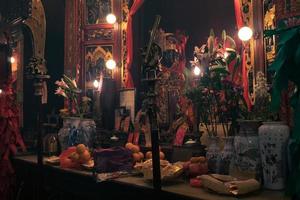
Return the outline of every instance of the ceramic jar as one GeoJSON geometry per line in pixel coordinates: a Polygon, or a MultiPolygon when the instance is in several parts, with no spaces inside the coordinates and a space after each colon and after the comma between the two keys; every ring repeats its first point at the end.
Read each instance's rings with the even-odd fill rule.
{"type": "Polygon", "coordinates": [[[288,143],[289,137],[289,127],[282,122],[265,122],[259,129],[259,140],[261,160],[262,160],[263,174],[264,187],[268,189],[279,190],[284,189],[286,176],[286,148],[288,143]]]}
{"type": "Polygon", "coordinates": [[[94,121],[95,120],[90,119],[78,118],[74,117],[70,117],[68,118],[64,118],[63,121],[63,126],[59,131],[58,135],[61,148],[62,151],[66,149],[71,146],[74,146],[78,144],[84,144],[89,147],[92,147],[92,142],[96,132],[96,125],[94,121]]]}
{"type": "Polygon", "coordinates": [[[90,119],[81,119],[80,124],[81,137],[79,142],[85,144],[86,146],[93,147],[93,138],[95,137],[96,133],[96,124],[94,120],[90,119]]]}
{"type": "Polygon", "coordinates": [[[217,173],[218,165],[220,157],[220,148],[218,143],[220,138],[212,136],[214,137],[209,137],[209,145],[207,149],[206,157],[207,159],[208,169],[210,173],[217,173]]]}
{"type": "Polygon", "coordinates": [[[234,148],[235,152],[234,159],[234,164],[235,168],[239,174],[247,176],[250,174],[252,174],[251,178],[256,178],[260,177],[261,171],[261,164],[259,148],[258,129],[261,123],[259,121],[251,120],[239,120],[239,130],[237,134],[234,139],[234,148]]]}
{"type": "Polygon", "coordinates": [[[231,165],[233,164],[234,158],[234,147],[233,145],[234,137],[227,137],[225,138],[224,139],[224,147],[220,154],[220,157],[218,167],[218,173],[220,174],[224,174],[228,175],[230,170],[231,165]]]}
{"type": "Polygon", "coordinates": [[[62,151],[66,150],[69,146],[68,145],[69,135],[71,128],[72,121],[71,118],[63,118],[63,127],[59,130],[58,134],[58,138],[61,150],[62,151]]]}

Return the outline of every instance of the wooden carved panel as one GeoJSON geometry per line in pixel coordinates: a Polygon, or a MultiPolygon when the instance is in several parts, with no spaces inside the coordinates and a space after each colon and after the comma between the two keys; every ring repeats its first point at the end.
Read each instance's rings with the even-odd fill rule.
{"type": "Polygon", "coordinates": [[[114,36],[113,31],[113,29],[109,28],[102,28],[98,29],[88,30],[85,32],[85,41],[94,41],[98,40],[106,41],[110,41],[114,39],[113,36],[114,36]]]}
{"type": "Polygon", "coordinates": [[[112,0],[86,0],[86,24],[90,24],[88,25],[95,24],[101,24],[106,23],[106,17],[110,12],[111,14],[113,9],[112,0]]]}
{"type": "Polygon", "coordinates": [[[279,22],[279,21],[284,23],[285,27],[291,27],[300,25],[300,0],[277,0],[276,3],[276,14],[277,22],[279,22]]]}
{"type": "Polygon", "coordinates": [[[93,45],[89,46],[85,46],[85,54],[84,58],[85,64],[85,75],[86,89],[92,89],[93,87],[93,81],[102,73],[107,77],[111,77],[111,70],[108,70],[105,66],[106,61],[112,57],[113,50],[113,46],[111,45],[93,45]]]}
{"type": "MultiPolygon", "coordinates": [[[[266,67],[265,73],[267,76],[267,80],[268,84],[272,84],[274,72],[267,70],[274,60],[276,56],[276,37],[274,34],[273,36],[267,37],[264,38],[264,42],[265,60],[265,69],[266,67]]],[[[271,30],[276,29],[276,8],[275,1],[273,0],[264,0],[264,30],[271,30]]]]}
{"type": "MultiPolygon", "coordinates": [[[[80,66],[82,65],[81,47],[82,39],[82,32],[83,34],[82,25],[83,11],[82,9],[83,5],[82,1],[78,0],[68,0],[67,2],[66,0],[65,25],[65,57],[64,62],[65,68],[65,72],[68,76],[75,77],[75,68],[83,70],[80,66]]],[[[79,78],[77,72],[76,80],[79,81],[79,78]]]]}
{"type": "Polygon", "coordinates": [[[46,34],[46,21],[44,9],[43,5],[41,1],[42,0],[33,0],[32,3],[32,15],[24,22],[31,30],[33,38],[34,50],[34,57],[44,59],[45,44],[46,34]]]}
{"type": "Polygon", "coordinates": [[[122,10],[122,16],[121,33],[121,56],[122,66],[121,70],[122,82],[122,86],[124,83],[126,78],[125,75],[124,69],[126,64],[127,56],[127,46],[126,48],[127,43],[126,39],[127,31],[127,26],[129,10],[129,0],[122,0],[122,6],[121,4],[122,10]]]}

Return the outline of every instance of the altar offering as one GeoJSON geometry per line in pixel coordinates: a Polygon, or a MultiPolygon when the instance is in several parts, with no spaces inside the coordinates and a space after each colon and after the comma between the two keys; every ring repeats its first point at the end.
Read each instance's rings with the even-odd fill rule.
{"type": "MultiPolygon", "coordinates": [[[[183,164],[182,162],[178,162],[173,164],[170,163],[166,160],[160,160],[161,178],[162,181],[166,181],[173,180],[179,177],[183,172],[183,164]]],[[[142,163],[137,163],[134,168],[142,173],[143,173],[145,179],[150,180],[154,179],[153,178],[153,174],[152,159],[149,159],[142,163]]]]}
{"type": "Polygon", "coordinates": [[[60,156],[60,166],[63,168],[74,168],[78,169],[79,168],[84,164],[85,164],[89,165],[91,162],[91,156],[89,151],[87,147],[83,144],[79,144],[79,145],[71,147],[64,151],[62,153],[60,156]]]}
{"type": "Polygon", "coordinates": [[[250,193],[260,189],[260,183],[256,180],[255,179],[239,180],[231,176],[226,175],[214,174],[210,174],[208,175],[202,175],[198,177],[201,181],[204,188],[209,189],[209,190],[220,194],[236,195],[241,195],[250,193]]]}

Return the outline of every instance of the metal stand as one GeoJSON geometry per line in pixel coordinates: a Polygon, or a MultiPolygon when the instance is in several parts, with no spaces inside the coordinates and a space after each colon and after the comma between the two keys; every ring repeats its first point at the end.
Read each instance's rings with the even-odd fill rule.
{"type": "Polygon", "coordinates": [[[151,126],[151,136],[152,154],[153,176],[153,187],[157,190],[161,190],[161,182],[160,161],[159,138],[159,133],[157,121],[156,110],[156,102],[155,85],[157,80],[157,72],[159,69],[158,65],[159,61],[157,55],[159,54],[159,50],[158,46],[153,43],[155,38],[159,23],[160,23],[161,16],[156,16],[156,19],[152,29],[151,34],[150,40],[146,50],[145,55],[143,70],[143,74],[145,78],[142,81],[147,83],[148,89],[148,93],[147,91],[146,97],[143,102],[143,110],[148,114],[151,126]]]}
{"type": "Polygon", "coordinates": [[[160,190],[161,188],[161,179],[160,164],[160,160],[159,139],[159,133],[156,114],[156,109],[155,98],[156,96],[154,92],[155,87],[156,79],[151,79],[153,80],[148,80],[149,91],[147,94],[148,107],[147,114],[148,114],[151,126],[151,136],[152,154],[153,174],[153,183],[154,189],[156,189],[160,190]]]}

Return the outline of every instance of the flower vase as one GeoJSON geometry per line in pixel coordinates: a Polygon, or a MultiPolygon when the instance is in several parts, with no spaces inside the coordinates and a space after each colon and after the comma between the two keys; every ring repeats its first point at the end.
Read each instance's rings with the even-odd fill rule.
{"type": "Polygon", "coordinates": [[[60,129],[58,134],[61,147],[62,151],[67,149],[68,147],[73,146],[80,144],[83,144],[89,147],[93,147],[93,139],[95,135],[96,131],[96,126],[94,120],[90,119],[81,118],[73,117],[63,118],[63,127],[60,129]]]}
{"type": "Polygon", "coordinates": [[[209,145],[207,149],[206,157],[208,161],[208,169],[210,173],[217,173],[217,170],[220,157],[220,148],[218,142],[219,142],[219,138],[217,137],[211,136],[213,137],[209,137],[209,145]]]}
{"type": "Polygon", "coordinates": [[[79,142],[83,144],[84,144],[89,147],[93,147],[93,138],[95,138],[96,132],[96,124],[94,120],[93,119],[89,119],[85,118],[83,119],[81,119],[80,128],[81,135],[80,136],[79,142]]]}
{"type": "Polygon", "coordinates": [[[289,127],[282,122],[264,122],[262,126],[259,129],[259,141],[263,171],[263,175],[264,187],[268,189],[279,190],[284,189],[285,185],[286,173],[285,160],[286,162],[286,147],[288,143],[289,137],[289,127]]]}
{"type": "Polygon", "coordinates": [[[68,145],[69,134],[71,129],[72,119],[73,118],[63,118],[63,127],[59,130],[58,134],[58,138],[60,146],[61,151],[62,151],[66,150],[69,146],[68,145]]]}
{"type": "Polygon", "coordinates": [[[71,119],[71,123],[70,126],[71,124],[70,131],[68,137],[68,147],[78,145],[76,144],[80,144],[79,139],[80,134],[79,130],[80,132],[80,128],[79,126],[81,122],[81,118],[73,117],[74,118],[69,118],[71,119]]]}
{"type": "Polygon", "coordinates": [[[234,137],[228,137],[224,138],[224,147],[220,154],[220,157],[218,167],[218,172],[219,174],[223,174],[228,175],[231,167],[233,163],[234,153],[234,147],[233,145],[234,137]]]}
{"type": "Polygon", "coordinates": [[[234,149],[235,153],[234,160],[235,172],[239,176],[246,178],[260,178],[261,172],[261,164],[259,148],[258,128],[260,125],[260,121],[252,120],[239,120],[239,130],[237,134],[234,138],[234,149]]]}

